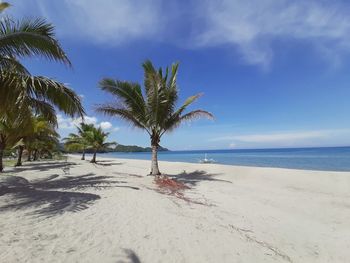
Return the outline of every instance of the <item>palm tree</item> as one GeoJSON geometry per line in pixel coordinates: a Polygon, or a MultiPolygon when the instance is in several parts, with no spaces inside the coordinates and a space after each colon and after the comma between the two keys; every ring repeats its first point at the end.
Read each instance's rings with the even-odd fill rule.
{"type": "Polygon", "coordinates": [[[116,142],[106,142],[107,136],[108,138],[109,133],[103,131],[101,127],[96,127],[92,124],[90,124],[89,130],[85,132],[84,137],[88,144],[90,146],[93,151],[93,156],[91,161],[89,162],[94,163],[96,163],[96,155],[98,151],[102,151],[107,149],[114,145],[116,145],[116,142]]]}
{"type": "Polygon", "coordinates": [[[17,141],[18,136],[20,131],[22,127],[21,126],[23,122],[24,121],[14,114],[10,114],[6,119],[0,119],[0,172],[2,172],[4,167],[3,164],[3,157],[5,149],[15,144],[17,141]]]}
{"type": "Polygon", "coordinates": [[[79,134],[71,133],[67,137],[62,140],[65,142],[65,148],[69,151],[82,151],[82,156],[81,160],[85,160],[85,152],[87,148],[88,150],[89,144],[89,143],[86,138],[86,132],[87,132],[93,128],[93,127],[94,126],[83,123],[81,123],[79,127],[77,125],[78,133],[79,134]]]}
{"type": "MultiPolygon", "coordinates": [[[[29,72],[18,60],[22,58],[37,56],[41,56],[51,60],[59,61],[71,67],[71,63],[55,37],[54,32],[54,27],[49,23],[42,19],[26,19],[19,21],[14,20],[8,17],[4,17],[0,22],[0,117],[2,117],[15,108],[26,108],[30,106],[33,109],[43,115],[48,115],[53,107],[55,107],[69,115],[83,115],[84,111],[78,95],[64,84],[43,76],[31,76],[29,72]]],[[[0,12],[8,7],[9,3],[0,3],[0,12]]],[[[50,115],[51,120],[55,118],[55,115],[50,115]]]]}
{"type": "Polygon", "coordinates": [[[21,161],[23,150],[26,148],[28,151],[28,155],[30,161],[31,159],[31,152],[33,152],[34,161],[44,152],[50,154],[50,151],[54,149],[58,145],[58,141],[59,135],[56,131],[54,125],[48,121],[42,116],[32,116],[20,133],[20,140],[16,143],[15,147],[19,146],[18,147],[18,160],[16,166],[21,166],[22,160],[21,161]]]}
{"type": "Polygon", "coordinates": [[[116,80],[108,78],[102,79],[99,84],[100,88],[105,91],[116,97],[117,102],[113,103],[104,104],[97,107],[97,111],[112,116],[117,116],[127,121],[136,127],[145,130],[150,137],[152,149],[152,158],[151,175],[159,176],[161,174],[158,167],[158,161],[157,154],[161,138],[164,133],[172,131],[179,126],[182,122],[201,117],[213,118],[212,114],[203,110],[196,110],[186,113],[184,113],[188,106],[198,99],[202,94],[198,94],[190,97],[185,101],[183,105],[176,109],[176,105],[178,100],[178,90],[177,81],[178,63],[172,64],[171,73],[167,67],[164,75],[162,69],[156,70],[150,60],[143,62],[144,76],[144,95],[142,92],[141,87],[138,83],[116,80]]]}
{"type": "Polygon", "coordinates": [[[18,157],[16,166],[22,165],[22,155],[25,148],[29,151],[28,159],[30,160],[31,152],[34,152],[34,159],[37,159],[39,153],[53,148],[53,146],[58,144],[58,134],[55,130],[55,124],[51,123],[41,116],[35,116],[30,114],[26,114],[24,119],[18,112],[14,111],[9,117],[0,119],[0,172],[3,172],[2,156],[6,148],[18,148],[18,157]]]}

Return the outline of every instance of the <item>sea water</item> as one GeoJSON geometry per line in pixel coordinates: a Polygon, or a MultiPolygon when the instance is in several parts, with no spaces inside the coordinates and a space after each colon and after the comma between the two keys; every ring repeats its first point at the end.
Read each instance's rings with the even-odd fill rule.
{"type": "MultiPolygon", "coordinates": [[[[350,147],[325,147],[321,148],[305,148],[271,149],[220,150],[207,150],[185,151],[175,151],[159,152],[158,159],[162,161],[187,162],[194,163],[199,163],[201,159],[205,158],[206,153],[208,159],[214,159],[215,163],[221,164],[263,167],[274,167],[298,169],[334,171],[350,171],[350,147]]],[[[124,158],[150,160],[152,156],[150,152],[129,153],[111,152],[113,153],[98,154],[102,157],[124,158]]]]}

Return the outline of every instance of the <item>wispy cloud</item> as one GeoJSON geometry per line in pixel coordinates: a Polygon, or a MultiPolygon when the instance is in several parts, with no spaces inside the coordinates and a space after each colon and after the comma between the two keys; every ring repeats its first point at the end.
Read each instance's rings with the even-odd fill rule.
{"type": "Polygon", "coordinates": [[[316,145],[317,143],[324,142],[332,138],[333,141],[342,136],[350,133],[350,129],[340,129],[336,130],[327,130],[305,131],[290,132],[272,133],[253,134],[235,135],[227,135],[213,138],[209,141],[218,142],[222,141],[227,143],[230,148],[246,146],[250,146],[257,147],[261,146],[266,147],[286,147],[291,146],[312,145],[316,145]]]}
{"type": "Polygon", "coordinates": [[[158,0],[105,0],[101,1],[91,0],[71,0],[53,1],[29,0],[14,6],[11,10],[17,14],[27,16],[33,13],[39,13],[54,23],[60,36],[70,37],[92,43],[99,43],[111,45],[123,44],[136,40],[161,41],[192,48],[204,47],[229,46],[241,54],[242,60],[246,63],[268,67],[276,54],[274,44],[280,41],[300,41],[319,51],[319,55],[335,63],[341,62],[343,55],[349,53],[350,47],[350,4],[346,1],[308,0],[310,1],[298,0],[293,1],[285,0],[223,0],[219,1],[201,0],[192,0],[182,4],[175,4],[170,1],[158,0]]]}
{"type": "Polygon", "coordinates": [[[294,1],[284,0],[269,0],[265,1],[257,0],[240,0],[236,1],[224,0],[219,2],[207,1],[205,5],[202,5],[203,11],[203,15],[207,17],[207,25],[201,34],[197,36],[197,44],[204,46],[212,46],[226,44],[238,49],[247,63],[268,66],[272,59],[274,54],[273,49],[273,43],[277,40],[297,40],[304,41],[313,45],[328,56],[336,57],[348,50],[350,46],[350,29],[349,4],[342,1],[324,1],[312,0],[308,1],[298,0],[294,1]]]}
{"type": "MultiPolygon", "coordinates": [[[[141,1],[133,0],[105,0],[101,1],[91,0],[77,0],[49,1],[33,0],[21,5],[30,8],[35,8],[39,9],[41,14],[57,25],[57,30],[60,35],[77,38],[82,37],[87,41],[114,45],[138,38],[152,38],[159,30],[162,25],[161,0],[145,0],[141,1]]],[[[28,8],[22,8],[24,12],[28,8]]]]}

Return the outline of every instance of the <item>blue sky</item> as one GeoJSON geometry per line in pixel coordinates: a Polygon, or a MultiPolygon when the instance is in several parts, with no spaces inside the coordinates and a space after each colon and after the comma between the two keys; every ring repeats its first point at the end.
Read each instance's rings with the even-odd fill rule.
{"type": "MultiPolygon", "coordinates": [[[[307,1],[261,0],[218,1],[104,0],[99,1],[81,0],[35,0],[15,1],[7,14],[16,17],[44,17],[55,25],[57,36],[73,64],[73,69],[38,58],[24,61],[33,74],[49,76],[66,83],[82,96],[87,112],[86,120],[101,126],[111,132],[111,139],[123,144],[149,145],[149,140],[144,132],[133,129],[125,122],[96,114],[93,107],[98,103],[110,101],[109,97],[97,88],[98,81],[104,77],[142,82],[142,72],[141,63],[146,59],[151,59],[157,66],[166,66],[175,61],[181,62],[178,80],[182,102],[186,97],[201,92],[205,94],[191,109],[202,108],[214,113],[215,121],[202,120],[186,124],[163,138],[162,145],[173,150],[321,146],[335,146],[350,145],[350,3],[346,1],[311,0],[307,1]]],[[[60,114],[59,130],[62,136],[74,131],[76,121],[60,114]]]]}

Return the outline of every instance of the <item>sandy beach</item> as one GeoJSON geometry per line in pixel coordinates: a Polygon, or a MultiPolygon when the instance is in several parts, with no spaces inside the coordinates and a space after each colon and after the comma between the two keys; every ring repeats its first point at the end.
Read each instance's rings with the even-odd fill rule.
{"type": "Polygon", "coordinates": [[[71,155],[67,161],[58,161],[31,163],[15,170],[8,168],[6,174],[0,176],[0,262],[7,262],[197,262],[347,262],[350,257],[350,173],[340,172],[327,172],[231,166],[212,164],[198,164],[167,162],[160,162],[161,171],[191,187],[180,193],[172,194],[158,187],[151,176],[146,176],[150,168],[150,161],[99,158],[100,164],[91,164],[71,155]]]}

